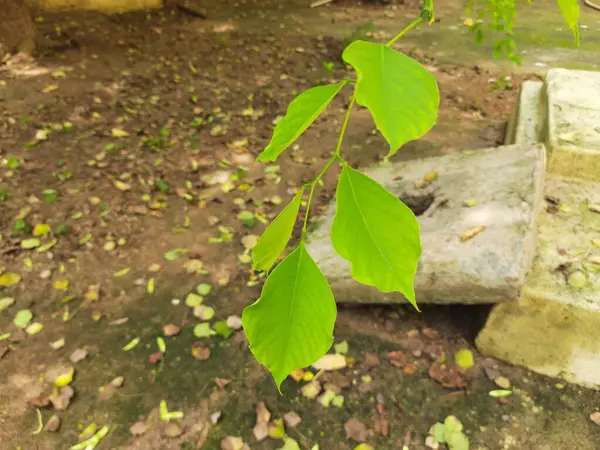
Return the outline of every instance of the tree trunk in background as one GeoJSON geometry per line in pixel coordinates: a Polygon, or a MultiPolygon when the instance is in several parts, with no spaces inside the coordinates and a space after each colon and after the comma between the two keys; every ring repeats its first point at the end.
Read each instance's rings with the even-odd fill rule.
{"type": "Polygon", "coordinates": [[[35,49],[35,25],[32,14],[28,6],[21,0],[0,0],[0,61],[4,58],[7,53],[14,54],[21,52],[31,54],[35,49]]]}

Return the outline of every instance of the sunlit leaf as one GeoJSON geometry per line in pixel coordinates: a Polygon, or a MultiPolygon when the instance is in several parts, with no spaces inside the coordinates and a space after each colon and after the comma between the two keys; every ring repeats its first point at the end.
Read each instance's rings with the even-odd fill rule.
{"type": "Polygon", "coordinates": [[[421,251],[419,232],[419,225],[412,211],[398,199],[369,177],[345,165],[340,176],[336,193],[337,209],[332,227],[331,238],[333,246],[337,253],[352,264],[352,278],[363,284],[376,287],[383,292],[400,292],[416,307],[414,288],[414,280],[421,251]]]}
{"type": "Polygon", "coordinates": [[[270,270],[273,265],[277,260],[287,245],[291,237],[300,206],[304,189],[301,189],[292,200],[279,214],[266,229],[260,238],[257,244],[252,251],[252,260],[255,269],[266,271],[270,270]]]}
{"type": "Polygon", "coordinates": [[[461,349],[455,353],[455,360],[457,365],[464,369],[468,369],[474,365],[474,360],[473,353],[468,349],[461,349]]]}
{"type": "Polygon", "coordinates": [[[312,364],[328,351],[333,342],[333,331],[336,315],[336,307],[332,292],[325,278],[301,242],[297,248],[276,267],[266,281],[259,299],[244,310],[242,318],[244,329],[249,340],[251,350],[257,360],[271,371],[278,387],[290,372],[312,364]]]}
{"type": "Polygon", "coordinates": [[[275,161],[279,155],[295,141],[317,118],[324,110],[346,83],[345,81],[339,83],[314,87],[303,92],[290,103],[285,116],[278,123],[273,133],[271,141],[257,159],[263,162],[268,162],[275,161]]]}
{"type": "Polygon", "coordinates": [[[15,303],[15,299],[11,297],[2,297],[4,298],[0,298],[0,312],[1,312],[6,309],[13,305],[15,303]]]}
{"type": "Polygon", "coordinates": [[[204,296],[205,296],[209,295],[212,290],[212,285],[211,285],[207,283],[201,283],[196,287],[196,291],[199,295],[204,296]]]}
{"type": "Polygon", "coordinates": [[[33,317],[33,315],[31,311],[27,309],[23,309],[25,310],[20,310],[17,312],[13,321],[14,325],[19,328],[23,329],[27,327],[31,321],[33,317]]]}
{"type": "Polygon", "coordinates": [[[558,0],[558,4],[560,8],[562,14],[567,24],[572,31],[575,39],[576,45],[579,45],[580,39],[579,23],[580,9],[579,4],[579,0],[558,0]]]}
{"type": "Polygon", "coordinates": [[[358,40],[353,42],[344,50],[343,57],[344,61],[353,66],[358,75],[355,91],[357,103],[369,109],[379,130],[388,142],[390,147],[389,156],[393,155],[399,148],[409,141],[420,138],[430,130],[436,122],[439,103],[439,94],[435,78],[425,67],[411,58],[385,45],[358,40]]]}
{"type": "Polygon", "coordinates": [[[40,239],[36,238],[29,238],[21,241],[20,246],[24,249],[33,249],[39,247],[41,244],[40,239]]]}
{"type": "Polygon", "coordinates": [[[129,351],[136,347],[139,343],[141,338],[137,337],[133,339],[127,344],[123,347],[122,348],[123,351],[129,351]]]}
{"type": "Polygon", "coordinates": [[[42,324],[38,322],[31,323],[33,324],[28,325],[26,329],[25,330],[28,335],[34,335],[39,333],[43,328],[43,324],[42,324]]]}
{"type": "Polygon", "coordinates": [[[193,332],[194,336],[198,338],[203,338],[213,336],[217,334],[211,327],[210,323],[206,322],[198,324],[194,327],[193,332]]]}

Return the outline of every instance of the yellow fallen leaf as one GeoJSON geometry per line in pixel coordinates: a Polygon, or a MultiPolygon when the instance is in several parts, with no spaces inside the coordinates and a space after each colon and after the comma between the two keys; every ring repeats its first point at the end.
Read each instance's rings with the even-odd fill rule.
{"type": "Polygon", "coordinates": [[[425,173],[424,180],[427,181],[433,181],[437,179],[438,177],[438,173],[436,172],[430,172],[426,174],[425,173]]]}
{"type": "Polygon", "coordinates": [[[461,241],[465,241],[470,239],[477,235],[485,230],[485,226],[480,226],[469,230],[464,233],[460,236],[461,241]]]}
{"type": "Polygon", "coordinates": [[[75,369],[71,366],[68,371],[58,376],[55,381],[55,386],[59,387],[63,387],[69,385],[73,380],[75,369]]]}
{"type": "Polygon", "coordinates": [[[47,224],[38,224],[34,227],[33,234],[33,235],[37,237],[42,236],[49,233],[51,231],[51,227],[47,224]]]}
{"type": "Polygon", "coordinates": [[[474,365],[474,360],[473,355],[471,351],[467,349],[461,349],[455,353],[455,358],[456,364],[460,367],[464,369],[468,369],[474,365]]]}
{"type": "Polygon", "coordinates": [[[99,295],[100,289],[99,285],[90,285],[85,295],[86,300],[91,302],[100,300],[99,299],[99,295]]]}
{"type": "Polygon", "coordinates": [[[17,274],[13,273],[5,273],[1,275],[0,276],[0,286],[5,287],[12,286],[18,284],[21,280],[21,276],[17,274]]]}
{"type": "Polygon", "coordinates": [[[131,272],[131,268],[125,268],[118,271],[113,274],[113,277],[118,278],[125,276],[131,272]]]}
{"type": "Polygon", "coordinates": [[[129,135],[129,133],[121,128],[113,128],[111,131],[112,136],[118,138],[128,137],[129,135]]]}
{"type": "Polygon", "coordinates": [[[131,190],[131,185],[127,183],[118,180],[114,180],[113,183],[115,187],[119,190],[124,192],[125,191],[131,190]]]}
{"type": "Polygon", "coordinates": [[[59,85],[57,84],[50,84],[46,86],[45,86],[42,91],[44,93],[49,93],[55,91],[59,89],[59,85]]]}
{"type": "Polygon", "coordinates": [[[57,279],[53,284],[53,288],[57,290],[60,290],[65,291],[68,289],[69,285],[69,281],[65,279],[57,279]]]}

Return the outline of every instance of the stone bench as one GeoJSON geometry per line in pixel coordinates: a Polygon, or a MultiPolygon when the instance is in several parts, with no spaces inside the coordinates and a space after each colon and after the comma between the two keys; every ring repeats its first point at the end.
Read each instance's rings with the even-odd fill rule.
{"type": "MultiPolygon", "coordinates": [[[[502,147],[399,163],[388,164],[366,169],[366,173],[404,201],[419,215],[423,251],[415,282],[416,295],[419,303],[491,303],[516,300],[532,261],[535,247],[535,221],[541,201],[545,164],[544,146],[528,144],[502,147]],[[470,240],[461,241],[461,234],[480,226],[486,228],[470,240]],[[436,178],[428,183],[424,181],[426,175],[436,173],[436,178]]],[[[335,202],[328,210],[310,233],[307,248],[329,281],[337,300],[341,302],[372,303],[404,303],[406,299],[400,294],[381,293],[377,289],[359,284],[350,277],[350,264],[335,253],[330,241],[329,232],[335,211],[335,202]]]]}

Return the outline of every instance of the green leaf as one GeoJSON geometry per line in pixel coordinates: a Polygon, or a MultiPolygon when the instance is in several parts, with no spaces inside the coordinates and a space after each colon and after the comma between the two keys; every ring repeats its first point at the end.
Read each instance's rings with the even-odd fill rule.
{"type": "Polygon", "coordinates": [[[27,327],[30,323],[33,317],[33,315],[31,311],[27,309],[23,309],[25,310],[20,310],[17,312],[13,321],[14,325],[19,328],[23,329],[27,327]]]}
{"type": "Polygon", "coordinates": [[[14,298],[10,297],[3,297],[5,298],[0,298],[0,312],[1,312],[6,309],[13,305],[15,302],[14,298]]]}
{"type": "Polygon", "coordinates": [[[216,333],[226,339],[230,337],[233,333],[232,329],[228,327],[226,321],[219,321],[214,323],[214,329],[216,333]]]}
{"type": "Polygon", "coordinates": [[[580,39],[579,24],[580,9],[578,0],[558,0],[558,4],[560,8],[561,12],[569,27],[572,31],[575,39],[576,45],[579,46],[580,39]]]}
{"type": "Polygon", "coordinates": [[[21,244],[21,248],[30,250],[39,247],[41,244],[40,239],[36,238],[29,238],[21,241],[20,246],[21,244]]]}
{"type": "Polygon", "coordinates": [[[169,251],[164,254],[164,259],[168,261],[173,261],[179,259],[180,256],[188,252],[188,249],[184,248],[177,248],[169,251]]]}
{"type": "Polygon", "coordinates": [[[297,97],[290,103],[285,116],[280,120],[275,128],[271,141],[259,156],[258,160],[264,162],[272,162],[302,134],[307,130],[310,126],[323,111],[347,82],[343,81],[339,83],[314,87],[305,91],[297,97]]]}
{"type": "Polygon", "coordinates": [[[260,238],[257,244],[252,251],[252,260],[255,269],[266,271],[270,270],[273,265],[277,260],[287,245],[291,237],[296,219],[299,211],[304,190],[303,187],[292,200],[279,214],[266,229],[260,238]]]}
{"type": "Polygon", "coordinates": [[[212,285],[205,283],[200,283],[196,288],[196,292],[202,296],[205,296],[209,295],[212,290],[212,285]]]}
{"type": "Polygon", "coordinates": [[[383,292],[401,292],[417,309],[414,290],[414,278],[421,253],[419,225],[412,211],[397,198],[372,179],[344,164],[338,183],[336,195],[337,201],[337,209],[331,232],[332,244],[337,253],[352,264],[352,278],[363,284],[376,287],[383,292]]]}
{"type": "Polygon", "coordinates": [[[138,337],[137,337],[133,339],[127,344],[123,347],[122,348],[123,351],[129,351],[136,347],[139,343],[141,339],[138,337]]]}
{"type": "Polygon", "coordinates": [[[253,304],[245,308],[242,317],[243,326],[249,340],[251,350],[257,360],[271,371],[278,388],[290,372],[311,365],[326,353],[333,343],[333,332],[336,316],[336,307],[332,291],[323,275],[301,242],[296,249],[281,262],[272,272],[265,283],[260,298],[253,304]]]}
{"type": "Polygon", "coordinates": [[[425,67],[409,57],[384,45],[363,41],[354,41],[345,50],[343,54],[344,61],[353,66],[358,75],[355,91],[357,103],[369,109],[378,128],[390,145],[389,156],[393,155],[401,146],[412,140],[420,138],[432,128],[437,119],[439,100],[439,93],[435,79],[425,67]]]}
{"type": "Polygon", "coordinates": [[[213,336],[217,334],[211,327],[210,323],[206,322],[198,324],[194,327],[193,332],[194,336],[198,338],[203,338],[213,336]]]}

